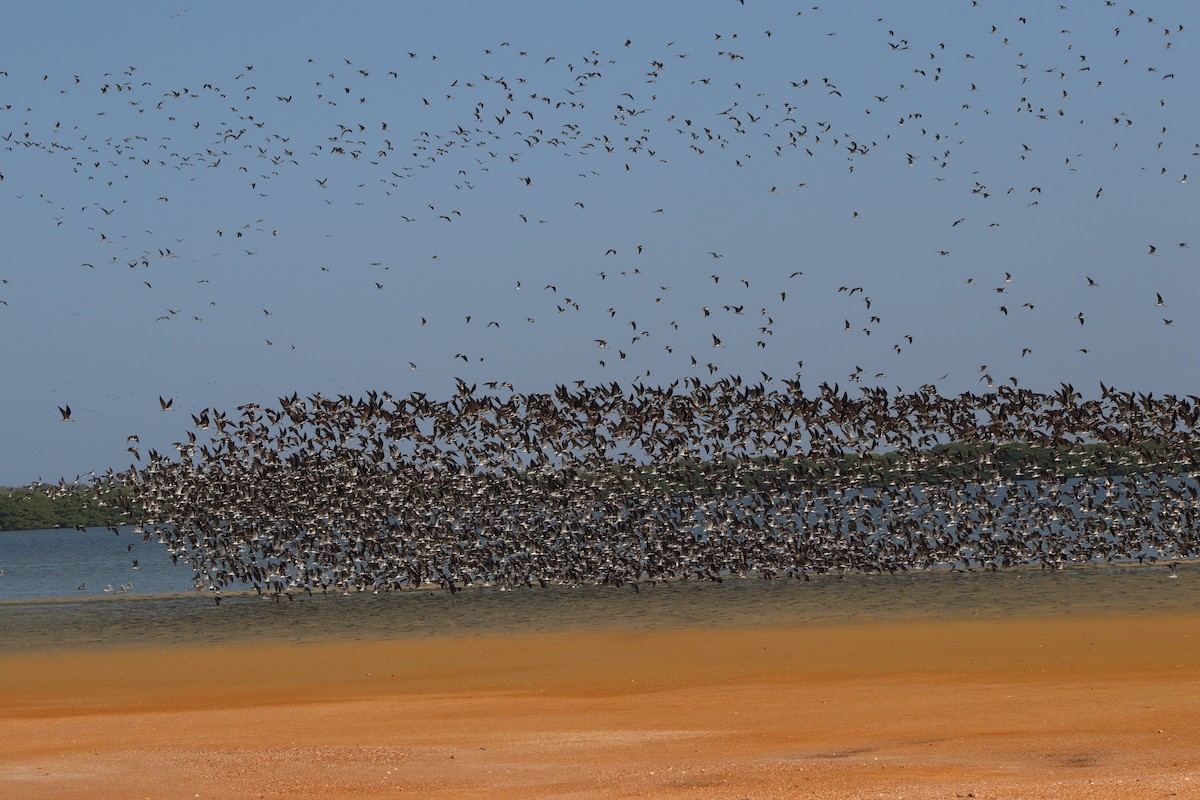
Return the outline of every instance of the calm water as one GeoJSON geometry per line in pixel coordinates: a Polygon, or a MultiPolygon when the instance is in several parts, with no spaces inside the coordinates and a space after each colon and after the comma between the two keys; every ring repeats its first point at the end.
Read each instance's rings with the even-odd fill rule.
{"type": "Polygon", "coordinates": [[[261,640],[303,641],[449,634],[466,636],[494,632],[527,632],[614,627],[650,629],[676,626],[771,625],[973,617],[1050,616],[1110,613],[1135,614],[1200,610],[1200,564],[1180,564],[1175,579],[1165,567],[1080,568],[1054,572],[1035,570],[994,573],[929,573],[814,577],[811,581],[728,580],[720,584],[689,582],[632,587],[557,587],[504,591],[483,588],[451,594],[437,589],[374,595],[297,596],[294,602],[263,600],[250,593],[228,593],[219,607],[209,595],[191,592],[191,569],[173,565],[164,549],[125,530],[118,536],[100,528],[86,533],[66,531],[0,532],[0,634],[5,651],[68,646],[133,646],[157,643],[198,643],[261,640]],[[121,595],[119,587],[132,582],[134,586],[121,595]]]}
{"type": "Polygon", "coordinates": [[[131,582],[134,586],[125,593],[156,594],[187,592],[191,589],[192,570],[185,565],[172,564],[168,552],[154,540],[147,543],[129,526],[120,528],[120,535],[99,526],[83,532],[63,529],[32,531],[0,532],[0,601],[106,596],[105,588],[112,587],[114,595],[131,582]]]}

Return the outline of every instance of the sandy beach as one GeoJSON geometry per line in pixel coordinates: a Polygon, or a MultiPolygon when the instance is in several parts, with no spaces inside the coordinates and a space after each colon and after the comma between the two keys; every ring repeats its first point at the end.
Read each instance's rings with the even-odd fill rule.
{"type": "Polygon", "coordinates": [[[278,643],[62,650],[0,655],[0,796],[30,798],[216,798],[569,797],[758,798],[813,797],[996,798],[1027,797],[1200,797],[1200,618],[1199,614],[941,621],[789,627],[545,633],[287,644],[278,643]]]}

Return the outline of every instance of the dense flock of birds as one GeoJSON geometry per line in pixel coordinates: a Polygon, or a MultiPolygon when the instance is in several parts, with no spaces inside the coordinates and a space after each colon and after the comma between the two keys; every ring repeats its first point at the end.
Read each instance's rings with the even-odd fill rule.
{"type": "MultiPolygon", "coordinates": [[[[937,347],[891,316],[890,277],[854,269],[820,275],[821,266],[752,268],[710,231],[692,231],[683,271],[645,235],[675,210],[642,197],[644,230],[579,229],[623,177],[681,163],[745,170],[767,197],[808,197],[832,181],[889,182],[892,166],[945,185],[954,209],[919,258],[931,266],[953,265],[978,307],[1024,336],[1036,308],[1048,309],[1073,336],[1096,327],[1090,298],[1106,290],[1082,265],[1063,266],[1066,295],[1039,296],[1042,280],[1015,263],[987,277],[958,246],[1057,203],[1105,205],[1105,187],[1083,183],[1104,159],[1164,192],[1187,190],[1186,159],[1200,154],[1164,124],[1175,116],[1175,47],[1186,27],[1110,3],[1039,8],[1038,17],[996,20],[978,53],[903,31],[898,21],[873,20],[892,68],[877,86],[856,75],[747,73],[746,59],[778,60],[820,29],[821,7],[798,10],[785,29],[718,33],[697,49],[624,41],[610,51],[542,52],[501,40],[482,54],[496,69],[456,76],[435,52],[406,52],[393,64],[310,58],[285,77],[245,64],[220,77],[167,84],[135,66],[101,75],[43,76],[46,106],[73,116],[65,123],[32,106],[0,105],[0,164],[29,186],[32,162],[66,172],[73,198],[22,191],[12,199],[44,205],[59,228],[91,243],[79,266],[150,298],[166,284],[174,300],[141,305],[159,331],[219,316],[222,326],[256,331],[258,349],[296,350],[309,316],[287,329],[271,300],[246,300],[241,273],[201,265],[264,263],[295,228],[287,219],[289,203],[319,203],[332,225],[385,203],[391,226],[418,229],[456,254],[472,219],[496,210],[471,198],[502,186],[513,228],[563,230],[579,269],[531,268],[449,280],[485,286],[463,313],[441,300],[424,307],[407,264],[309,264],[313,277],[340,275],[368,295],[403,290],[411,298],[395,328],[420,343],[405,371],[417,371],[436,355],[467,376],[448,400],[419,393],[282,397],[276,407],[245,404],[232,416],[210,407],[192,414],[195,429],[168,454],[128,437],[135,466],[89,479],[99,497],[112,488],[208,591],[243,583],[275,599],[302,591],[381,591],[426,585],[634,584],[681,578],[796,577],[851,570],[984,569],[1194,557],[1196,398],[1119,392],[1105,386],[1092,401],[1070,386],[1042,394],[984,363],[976,374],[986,393],[885,390],[883,360],[937,347]],[[547,318],[572,320],[564,329],[594,360],[587,374],[622,376],[625,384],[588,377],[544,394],[517,391],[512,380],[475,380],[495,363],[489,339],[547,318]],[[874,355],[844,373],[853,390],[827,384],[806,396],[790,321],[807,314],[836,327],[807,337],[857,336],[874,355]],[[235,196],[201,235],[191,214],[171,211],[199,185],[235,196]],[[983,153],[972,138],[990,124],[1013,130],[1011,154],[983,153]],[[1109,106],[1106,82],[1136,87],[1137,114],[1109,106]],[[1000,465],[998,453],[1014,442],[1035,448],[1027,463],[1000,465]],[[492,303],[487,294],[502,282],[521,302],[492,303]],[[1112,40],[1134,41],[1133,58],[1113,59],[1112,40]],[[727,377],[730,359],[763,379],[727,377]],[[1086,31],[1049,31],[1069,18],[1086,31]],[[427,199],[411,189],[441,186],[427,199]]],[[[1130,325],[1175,326],[1174,289],[1193,285],[1175,269],[1190,257],[1186,234],[1162,228],[1130,246],[1129,257],[1170,264],[1125,303],[1130,325]]],[[[1086,358],[1087,339],[1019,340],[1004,367],[1064,345],[1086,358]]],[[[870,198],[842,215],[870,236],[870,198]]],[[[433,246],[418,255],[434,271],[452,260],[433,246]]],[[[80,403],[58,402],[62,421],[77,421],[80,403]]],[[[18,290],[0,275],[0,312],[18,290]]],[[[175,397],[158,396],[161,412],[175,410],[175,397]]]]}
{"type": "Polygon", "coordinates": [[[123,501],[149,514],[142,531],[193,568],[196,587],[217,593],[232,584],[250,586],[265,597],[439,586],[454,591],[469,585],[632,584],[690,578],[718,581],[734,576],[781,578],[853,571],[966,570],[1172,560],[1200,556],[1196,426],[1200,418],[1200,398],[1125,394],[1106,387],[1102,400],[1085,401],[1069,384],[1050,395],[1003,386],[998,392],[942,397],[929,386],[908,395],[824,385],[811,398],[790,378],[781,391],[728,379],[666,388],[560,387],[551,395],[482,394],[463,383],[451,401],[392,396],[280,398],[278,407],[243,406],[233,417],[205,408],[174,455],[148,453],[149,466],[108,476],[106,486],[130,490],[123,501]],[[1033,445],[1016,457],[1004,456],[1013,441],[1033,445]]]}

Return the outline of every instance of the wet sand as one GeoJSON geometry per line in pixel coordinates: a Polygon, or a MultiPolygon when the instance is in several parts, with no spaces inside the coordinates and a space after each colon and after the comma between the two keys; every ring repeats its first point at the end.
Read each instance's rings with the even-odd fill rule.
{"type": "Polygon", "coordinates": [[[889,623],[415,637],[369,641],[43,650],[0,657],[0,796],[31,798],[232,798],[555,797],[752,798],[831,797],[977,798],[1052,797],[1083,798],[1200,797],[1200,614],[924,621],[889,623]]]}

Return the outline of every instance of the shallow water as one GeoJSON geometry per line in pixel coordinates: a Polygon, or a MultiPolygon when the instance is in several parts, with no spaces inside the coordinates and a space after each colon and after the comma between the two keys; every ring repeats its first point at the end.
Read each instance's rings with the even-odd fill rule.
{"type": "Polygon", "coordinates": [[[140,594],[183,593],[191,589],[192,570],[185,565],[172,564],[168,551],[156,541],[146,542],[129,526],[123,526],[116,535],[106,528],[94,527],[82,532],[68,529],[0,532],[0,601],[105,596],[110,586],[114,595],[131,582],[133,587],[125,591],[140,594]]]}
{"type": "Polygon", "coordinates": [[[438,589],[379,594],[296,596],[295,601],[264,600],[250,593],[227,594],[218,606],[209,594],[124,595],[56,600],[40,599],[0,602],[0,627],[9,651],[78,646],[135,646],[272,640],[298,642],[332,639],[367,639],[450,634],[455,636],[615,628],[647,630],[678,627],[916,621],[925,619],[1033,617],[1099,614],[1179,613],[1200,610],[1200,564],[1181,564],[1174,579],[1166,567],[1077,568],[1060,571],[823,576],[807,581],[727,580],[721,583],[691,581],[633,587],[551,587],[505,591],[485,587],[452,594],[438,589]]]}

